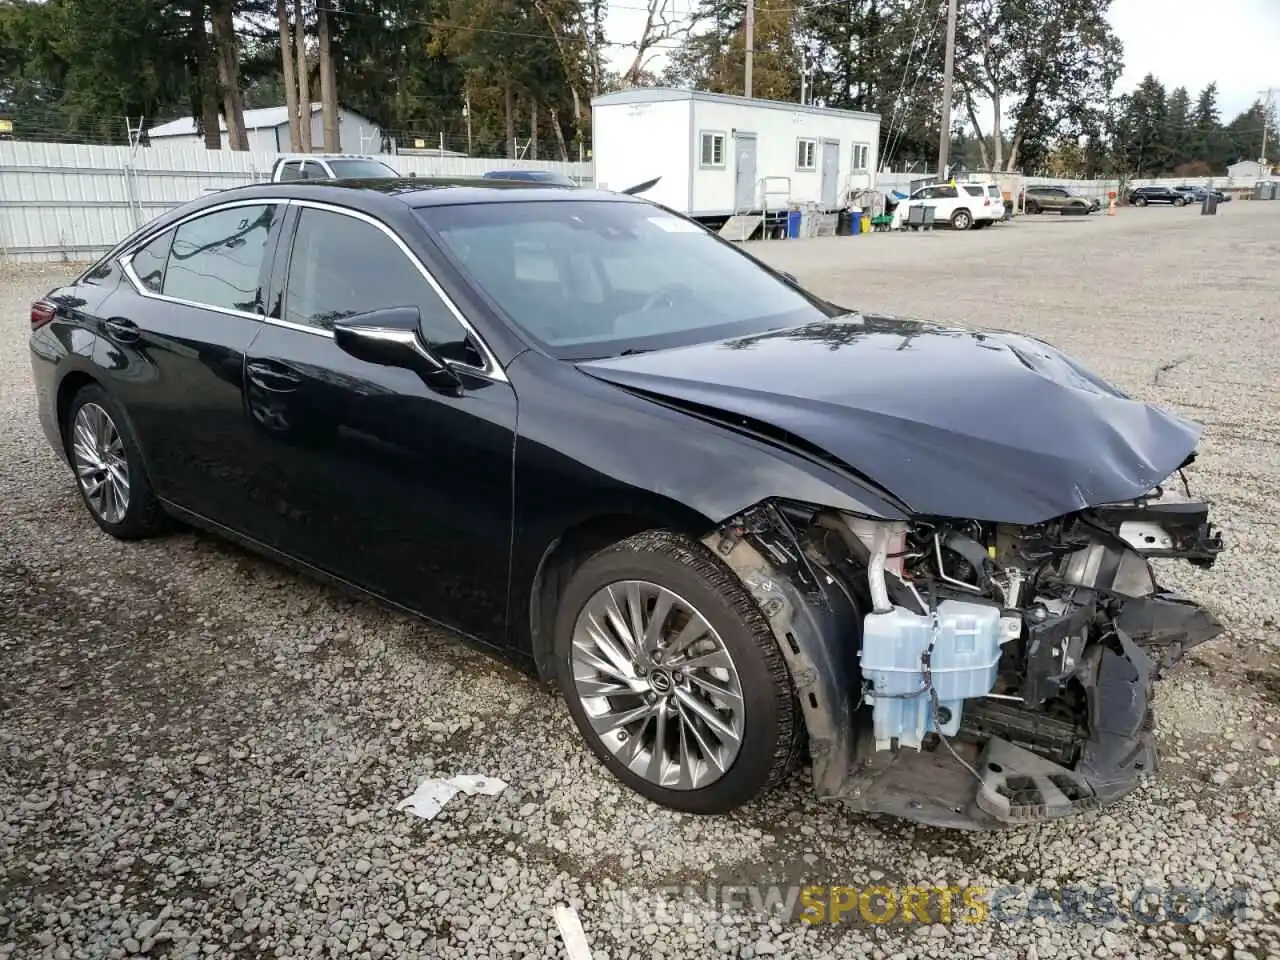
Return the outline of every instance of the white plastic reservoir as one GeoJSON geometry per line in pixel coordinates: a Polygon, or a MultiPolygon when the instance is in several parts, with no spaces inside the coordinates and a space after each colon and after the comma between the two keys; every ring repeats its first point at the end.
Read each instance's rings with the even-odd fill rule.
{"type": "MultiPolygon", "coordinates": [[[[932,639],[932,619],[895,606],[892,611],[866,615],[860,659],[864,682],[870,686],[864,698],[873,704],[873,723],[877,749],[888,749],[894,737],[903,746],[919,748],[924,735],[934,730],[932,697],[925,690],[921,659],[932,639]]],[[[938,606],[939,628],[931,659],[931,681],[938,695],[942,734],[953,736],[959,729],[963,700],[988,694],[996,682],[1002,635],[999,609],[993,606],[944,599],[938,606]]]]}

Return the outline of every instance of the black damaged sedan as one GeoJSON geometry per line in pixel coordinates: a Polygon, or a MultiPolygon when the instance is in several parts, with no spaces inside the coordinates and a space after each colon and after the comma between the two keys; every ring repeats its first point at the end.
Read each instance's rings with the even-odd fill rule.
{"type": "Polygon", "coordinates": [[[691,221],[636,197],[539,185],[413,181],[266,184],[205,196],[147,225],[70,283],[31,305],[31,347],[41,420],[99,527],[122,540],[159,534],[175,520],[209,529],[316,576],[456,630],[556,684],[587,744],[616,777],[656,803],[691,812],[723,812],[750,801],[807,759],[816,791],[860,808],[955,827],[1000,827],[1070,814],[1118,799],[1156,769],[1151,686],[1162,668],[1222,629],[1210,614],[1156,582],[1151,557],[1212,565],[1223,544],[1183,478],[1200,438],[1197,426],[1129,397],[1036,338],[859,314],[822,300],[691,221]]]}

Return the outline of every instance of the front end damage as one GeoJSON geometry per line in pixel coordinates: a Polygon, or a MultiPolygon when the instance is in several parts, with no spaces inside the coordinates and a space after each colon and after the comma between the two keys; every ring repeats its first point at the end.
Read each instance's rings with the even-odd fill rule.
{"type": "Polygon", "coordinates": [[[1069,815],[1118,800],[1156,770],[1152,682],[1190,648],[1223,630],[1211,613],[1158,585],[1148,560],[1174,557],[1208,568],[1224,545],[1207,520],[1208,506],[1157,490],[1139,500],[1083,510],[1045,523],[1023,526],[929,517],[890,523],[782,501],[769,501],[725,524],[705,541],[749,587],[769,618],[789,666],[807,724],[815,787],[820,796],[846,799],[859,808],[939,826],[994,829],[1069,815]]]}

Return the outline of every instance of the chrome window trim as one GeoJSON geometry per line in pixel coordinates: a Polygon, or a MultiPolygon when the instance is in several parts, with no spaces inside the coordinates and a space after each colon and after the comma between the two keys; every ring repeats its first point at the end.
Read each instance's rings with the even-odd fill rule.
{"type": "Polygon", "coordinates": [[[333,339],[332,331],[279,318],[270,317],[260,312],[241,311],[187,300],[153,292],[147,289],[133,268],[133,257],[143,247],[164,233],[176,230],[187,222],[205,215],[245,206],[308,207],[351,217],[369,224],[383,232],[407,258],[474,342],[485,360],[485,367],[479,367],[450,359],[445,362],[455,368],[499,382],[509,383],[508,377],[485,340],[465,317],[416,255],[391,228],[376,218],[362,212],[319,201],[273,197],[236,200],[199,210],[142,237],[125,253],[118,258],[124,273],[138,295],[151,300],[200,309],[243,319],[249,319],[296,331],[333,339]]]}

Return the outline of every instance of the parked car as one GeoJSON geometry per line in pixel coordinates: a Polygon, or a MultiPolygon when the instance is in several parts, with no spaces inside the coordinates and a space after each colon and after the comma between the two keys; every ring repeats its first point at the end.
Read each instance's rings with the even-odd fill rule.
{"type": "Polygon", "coordinates": [[[934,223],[946,223],[958,230],[986,227],[1003,217],[1003,202],[999,208],[999,214],[983,183],[933,184],[917,189],[903,203],[903,221],[907,219],[911,206],[934,206],[934,223]]]}
{"type": "Polygon", "coordinates": [[[1101,205],[1097,198],[1087,198],[1074,193],[1066,187],[1051,185],[1031,186],[1024,189],[1023,209],[1026,214],[1038,214],[1044,212],[1052,212],[1059,213],[1068,207],[1081,210],[1087,214],[1099,210],[1101,205]]]}
{"type": "Polygon", "coordinates": [[[494,179],[542,183],[568,187],[578,187],[577,183],[565,174],[553,171],[538,169],[509,169],[507,170],[493,170],[484,172],[482,176],[487,179],[494,179]]]}
{"type": "Polygon", "coordinates": [[[1135,188],[1129,192],[1128,201],[1129,205],[1145,206],[1155,203],[1165,203],[1177,206],[1183,206],[1187,204],[1188,200],[1186,195],[1172,188],[1163,186],[1144,186],[1135,188]]]}
{"type": "MultiPolygon", "coordinates": [[[[1171,188],[1183,195],[1189,203],[1201,203],[1210,193],[1209,189],[1201,185],[1180,185],[1171,188]]],[[[1230,201],[1230,195],[1218,189],[1213,189],[1212,194],[1219,203],[1230,201]]]]}
{"type": "Polygon", "coordinates": [[[1176,497],[1201,430],[1175,414],[1130,398],[1057,349],[1033,337],[860,314],[820,298],[694,222],[634,196],[593,191],[473,180],[259,184],[199,198],[145,225],[84,272],[31,305],[30,347],[40,421],[98,528],[123,541],[156,535],[177,517],[333,583],[444,625],[555,683],[587,745],[614,776],[655,803],[702,814],[732,810],[786,779],[807,749],[817,794],[938,826],[999,827],[1066,815],[1119,799],[1156,768],[1152,685],[1160,669],[1222,629],[1210,613],[1160,586],[1148,561],[1159,556],[1210,566],[1223,546],[1202,503],[1176,497]]]}
{"type": "Polygon", "coordinates": [[[366,179],[398,178],[400,174],[384,162],[374,157],[353,155],[322,154],[302,157],[280,157],[273,165],[270,178],[274,183],[300,180],[366,179]]]}

